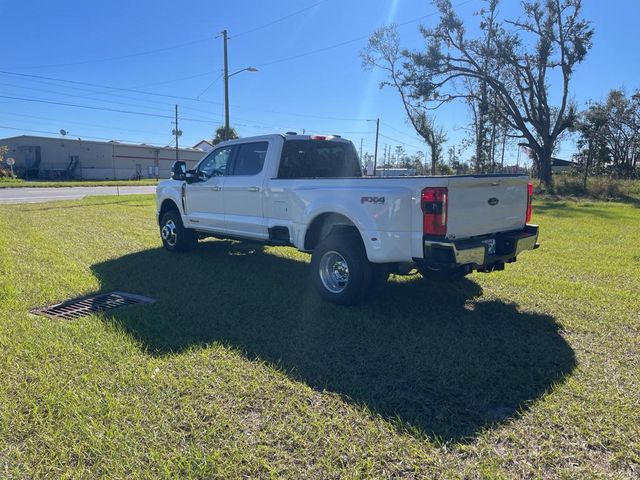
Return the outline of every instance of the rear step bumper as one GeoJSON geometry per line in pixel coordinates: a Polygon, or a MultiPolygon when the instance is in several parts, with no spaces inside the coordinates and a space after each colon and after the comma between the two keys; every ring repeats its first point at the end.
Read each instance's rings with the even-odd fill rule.
{"type": "Polygon", "coordinates": [[[421,262],[432,267],[443,268],[453,268],[465,265],[472,269],[477,269],[481,271],[491,271],[495,269],[502,269],[505,263],[509,263],[515,261],[518,254],[524,251],[536,249],[540,246],[537,242],[539,229],[537,225],[526,225],[523,230],[500,233],[467,240],[447,242],[430,238],[425,238],[423,244],[423,258],[421,262]],[[491,246],[495,242],[495,247],[491,246]]]}

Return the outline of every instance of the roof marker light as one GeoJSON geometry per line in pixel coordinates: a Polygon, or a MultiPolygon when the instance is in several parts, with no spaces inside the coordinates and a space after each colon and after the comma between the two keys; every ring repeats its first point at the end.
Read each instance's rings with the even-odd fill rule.
{"type": "Polygon", "coordinates": [[[325,135],[311,135],[310,138],[312,140],[318,140],[322,141],[326,140],[330,140],[334,138],[333,136],[325,135]]]}

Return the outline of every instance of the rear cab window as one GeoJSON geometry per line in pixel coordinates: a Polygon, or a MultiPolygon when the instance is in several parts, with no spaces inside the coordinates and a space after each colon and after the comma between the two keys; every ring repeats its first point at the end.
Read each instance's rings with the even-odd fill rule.
{"type": "Polygon", "coordinates": [[[236,155],[233,164],[232,172],[230,174],[234,176],[253,176],[258,174],[262,171],[269,143],[263,140],[262,142],[257,142],[245,143],[238,145],[236,155]]]}
{"type": "Polygon", "coordinates": [[[282,179],[305,178],[340,178],[361,177],[362,173],[359,159],[355,148],[351,142],[341,141],[302,139],[291,139],[284,142],[277,178],[282,179]]]}

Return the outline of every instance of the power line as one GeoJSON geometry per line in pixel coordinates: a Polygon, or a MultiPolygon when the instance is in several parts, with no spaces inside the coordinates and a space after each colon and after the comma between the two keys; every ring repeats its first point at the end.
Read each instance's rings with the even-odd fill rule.
{"type": "Polygon", "coordinates": [[[200,100],[200,97],[209,90],[209,88],[219,81],[223,76],[225,74],[221,73],[218,77],[215,78],[212,82],[208,84],[206,88],[201,91],[196,97],[196,100],[200,100]]]}
{"type": "Polygon", "coordinates": [[[413,148],[420,149],[424,149],[424,146],[418,146],[406,143],[400,140],[388,136],[381,133],[380,132],[380,136],[392,141],[393,141],[401,145],[413,148]]]}
{"type": "Polygon", "coordinates": [[[0,95],[0,98],[4,98],[23,101],[41,103],[63,106],[107,111],[139,115],[162,118],[173,118],[167,115],[154,114],[146,112],[140,112],[108,108],[104,107],[91,106],[78,104],[71,104],[69,103],[52,101],[44,99],[21,97],[17,97],[4,95],[0,95]]]}
{"type": "MultiPolygon", "coordinates": [[[[108,57],[63,63],[23,67],[14,67],[20,70],[29,70],[45,68],[51,68],[73,66],[113,61],[148,55],[168,51],[206,42],[217,38],[211,34],[191,41],[134,53],[108,57]]],[[[304,12],[324,3],[329,0],[322,0],[309,6],[254,28],[236,34],[233,38],[252,33],[259,30],[263,29],[304,12]]]]}
{"type": "MultiPolygon", "coordinates": [[[[0,71],[0,74],[35,78],[58,82],[95,87],[119,91],[125,91],[148,95],[177,99],[185,100],[198,101],[195,98],[143,91],[136,88],[131,88],[115,87],[102,84],[61,79],[45,76],[5,71],[0,71]]],[[[209,76],[216,71],[211,71],[204,73],[182,78],[149,84],[142,86],[143,87],[168,83],[205,76],[209,76]]],[[[202,101],[206,103],[213,103],[218,104],[218,102],[214,102],[202,101]]]]}
{"type": "MultiPolygon", "coordinates": [[[[89,136],[80,134],[76,134],[73,136],[80,138],[110,141],[116,141],[125,143],[138,144],[143,144],[144,142],[133,140],[128,140],[122,139],[118,140],[110,138],[102,137],[89,136]]],[[[16,131],[21,131],[25,132],[45,134],[52,135],[59,135],[59,132],[48,131],[42,130],[28,129],[12,127],[8,126],[0,125],[0,129],[4,129],[16,131]]],[[[148,146],[154,146],[153,144],[148,146]]]]}
{"type": "MultiPolygon", "coordinates": [[[[5,98],[13,100],[32,102],[64,106],[74,108],[79,108],[145,116],[160,118],[173,118],[172,116],[147,112],[120,109],[101,106],[80,104],[55,101],[55,99],[47,99],[27,97],[20,97],[4,95],[0,95],[0,98],[5,98]]],[[[234,122],[238,126],[242,126],[252,128],[274,130],[300,130],[296,127],[293,128],[289,127],[278,126],[240,117],[235,117],[241,122],[250,122],[244,123],[234,122]]],[[[330,128],[319,129],[306,127],[307,130],[316,131],[331,131],[337,134],[346,135],[358,134],[363,135],[372,135],[372,132],[364,131],[343,131],[330,128]]],[[[214,120],[209,118],[196,118],[192,116],[183,118],[184,121],[212,124],[218,123],[214,120]]],[[[381,136],[406,146],[419,149],[424,148],[416,146],[383,134],[381,136]]],[[[291,114],[311,118],[323,118],[336,119],[339,117],[324,117],[311,115],[291,114]]],[[[127,106],[132,104],[110,100],[100,100],[97,100],[114,104],[119,104],[127,106]]],[[[388,127],[404,135],[408,135],[383,121],[388,127]]],[[[211,113],[204,110],[196,109],[192,107],[185,107],[188,109],[205,113],[211,113]]],[[[62,93],[44,89],[37,90],[55,93],[62,93]]],[[[160,107],[154,110],[164,111],[160,107]]]]}
{"type": "Polygon", "coordinates": [[[148,135],[156,135],[156,132],[128,129],[98,124],[61,119],[52,118],[13,112],[12,113],[2,112],[0,115],[4,114],[13,117],[22,117],[40,120],[45,120],[51,122],[56,122],[65,125],[67,124],[76,125],[87,127],[94,127],[104,129],[110,129],[115,131],[148,135]]]}
{"type": "MultiPolygon", "coordinates": [[[[124,88],[114,87],[92,83],[58,79],[43,76],[4,71],[0,71],[1,74],[44,79],[52,81],[91,86],[112,90],[133,92],[138,94],[158,96],[168,98],[202,102],[214,104],[221,104],[218,102],[207,101],[196,98],[142,91],[137,88],[124,88]]],[[[303,53],[260,64],[257,66],[266,66],[307,56],[343,46],[369,37],[369,35],[364,35],[356,38],[303,53]]],[[[208,40],[210,36],[205,38],[168,47],[116,57],[111,57],[107,60],[132,57],[177,48],[208,40]]],[[[268,26],[312,8],[323,2],[322,1],[305,8],[275,20],[259,27],[241,33],[235,36],[247,34],[268,26]]],[[[351,121],[364,121],[368,119],[352,119],[316,116],[312,115],[280,112],[270,112],[273,113],[310,118],[351,121]]],[[[433,12],[398,24],[396,26],[404,26],[435,15],[439,12],[433,12]]],[[[179,79],[153,83],[142,86],[158,85],[208,75],[213,72],[190,76],[179,79]]],[[[84,62],[76,62],[72,64],[90,63],[102,61],[106,59],[96,59],[84,62]]],[[[454,6],[459,7],[470,3],[475,0],[467,0],[454,6]]],[[[22,101],[35,101],[25,99],[15,98],[22,101]]],[[[252,108],[235,105],[239,108],[252,108]]],[[[101,94],[104,92],[92,92],[96,94],[101,94]]],[[[215,81],[209,85],[205,91],[212,85],[215,81]]]]}
{"type": "MultiPolygon", "coordinates": [[[[4,98],[37,103],[50,104],[74,108],[78,108],[119,113],[167,119],[174,119],[174,116],[129,110],[111,108],[81,104],[53,101],[45,99],[25,97],[17,97],[5,95],[0,95],[0,98],[4,98]]],[[[238,119],[254,123],[253,125],[238,123],[236,125],[254,128],[274,130],[283,129],[272,125],[265,124],[259,125],[255,125],[261,123],[254,120],[244,119],[237,117],[238,119]]],[[[212,119],[188,118],[183,116],[182,121],[194,122],[210,124],[217,123],[212,119]]]]}
{"type": "MultiPolygon", "coordinates": [[[[62,96],[44,99],[50,101],[55,101],[67,98],[88,98],[95,94],[96,95],[100,95],[104,93],[102,92],[89,91],[93,93],[82,95],[65,94],[67,93],[53,90],[29,87],[13,85],[4,83],[0,83],[0,85],[10,86],[16,88],[25,89],[29,89],[30,91],[34,91],[57,94],[62,96]]],[[[90,99],[100,102],[105,102],[111,104],[139,107],[154,110],[164,111],[165,109],[158,107],[158,102],[154,102],[154,106],[142,105],[129,102],[128,103],[115,100],[107,100],[96,98],[90,99]]],[[[151,100],[139,99],[133,99],[134,100],[140,100],[144,102],[148,102],[151,100]]],[[[131,99],[131,97],[117,95],[115,96],[131,99]]],[[[10,102],[1,102],[4,103],[12,103],[10,102]]],[[[166,102],[164,105],[169,105],[166,102]]]]}
{"type": "Polygon", "coordinates": [[[207,37],[203,37],[199,39],[174,45],[141,52],[117,56],[73,62],[35,66],[23,67],[16,67],[20,70],[27,70],[44,68],[48,68],[72,66],[104,62],[131,58],[167,51],[205,42],[213,39],[213,35],[208,35],[207,37]]]}
{"type": "MultiPolygon", "coordinates": [[[[2,83],[0,85],[10,86],[16,88],[34,90],[63,95],[60,97],[46,99],[49,100],[58,100],[66,98],[89,98],[94,97],[95,100],[105,102],[115,103],[125,105],[133,105],[130,103],[125,103],[95,98],[94,96],[101,95],[109,95],[121,98],[130,99],[146,102],[151,102],[155,105],[159,105],[156,100],[138,98],[125,95],[120,95],[106,91],[100,91],[90,90],[78,87],[74,87],[62,85],[48,81],[34,80],[29,79],[27,80],[32,81],[61,88],[71,88],[91,93],[82,95],[76,95],[65,92],[56,91],[43,89],[39,89],[32,87],[2,83]]],[[[188,106],[184,108],[198,112],[210,114],[212,111],[199,109],[188,106]]],[[[100,88],[108,88],[112,89],[117,87],[97,86],[100,88]]],[[[174,104],[165,103],[164,105],[169,105],[173,106],[174,104]]],[[[144,105],[144,108],[155,108],[144,105]]]]}
{"type": "Polygon", "coordinates": [[[257,27],[241,32],[230,37],[231,39],[236,38],[243,35],[252,33],[261,29],[266,28],[270,26],[292,17],[309,10],[319,5],[328,1],[329,0],[321,0],[309,6],[279,18],[257,27]]]}
{"type": "MultiPolygon", "coordinates": [[[[257,67],[263,67],[300,58],[319,53],[344,46],[370,37],[370,34],[366,34],[361,36],[324,47],[299,54],[255,65],[257,67]]],[[[414,23],[439,14],[440,12],[436,11],[404,22],[395,24],[398,28],[409,24],[414,23]]],[[[461,7],[477,0],[467,0],[453,6],[455,8],[461,7]]]]}
{"type": "Polygon", "coordinates": [[[256,67],[263,67],[304,57],[340,47],[348,44],[356,42],[369,37],[369,35],[366,35],[359,37],[328,46],[317,49],[299,54],[279,59],[264,63],[256,64],[256,67]]]}
{"type": "MultiPolygon", "coordinates": [[[[143,112],[102,107],[79,104],[74,104],[63,102],[59,102],[36,98],[21,97],[17,97],[4,95],[0,95],[0,98],[4,98],[24,101],[31,102],[49,104],[70,107],[105,111],[151,117],[173,119],[173,116],[169,115],[156,114],[147,112],[143,112]]],[[[191,118],[184,118],[181,120],[186,120],[194,122],[209,123],[214,123],[212,120],[191,118]]]]}
{"type": "MultiPolygon", "coordinates": [[[[103,84],[70,80],[38,75],[15,72],[4,71],[0,71],[0,74],[4,75],[24,77],[40,83],[52,84],[49,82],[56,82],[103,88],[110,90],[131,92],[139,94],[196,102],[222,106],[222,102],[218,102],[190,97],[144,91],[137,88],[131,88],[115,87],[103,84]]],[[[371,120],[363,118],[353,118],[294,113],[267,109],[259,109],[257,108],[231,104],[236,108],[252,110],[267,113],[272,113],[280,115],[328,120],[362,122],[371,120]]],[[[204,76],[208,76],[216,71],[205,73],[168,81],[159,82],[145,86],[156,85],[204,76]]],[[[184,106],[181,108],[186,108],[196,111],[199,111],[193,107],[188,107],[184,106]]],[[[110,94],[107,92],[95,92],[102,94],[110,94]]],[[[73,95],[68,96],[73,98],[73,95]]]]}
{"type": "Polygon", "coordinates": [[[386,122],[381,121],[382,124],[398,133],[412,139],[412,140],[416,140],[416,137],[413,135],[408,134],[405,132],[393,126],[386,122]]]}

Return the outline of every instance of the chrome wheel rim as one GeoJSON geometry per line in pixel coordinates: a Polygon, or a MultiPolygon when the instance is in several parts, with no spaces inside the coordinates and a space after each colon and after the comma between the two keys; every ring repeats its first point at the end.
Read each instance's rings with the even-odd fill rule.
{"type": "Polygon", "coordinates": [[[349,278],[349,268],[347,263],[342,255],[335,251],[327,251],[322,257],[319,264],[319,274],[324,287],[329,291],[337,295],[346,289],[349,278]]]}
{"type": "Polygon", "coordinates": [[[176,226],[173,220],[168,220],[162,228],[161,231],[161,236],[164,241],[171,247],[175,246],[177,239],[176,226]]]}

